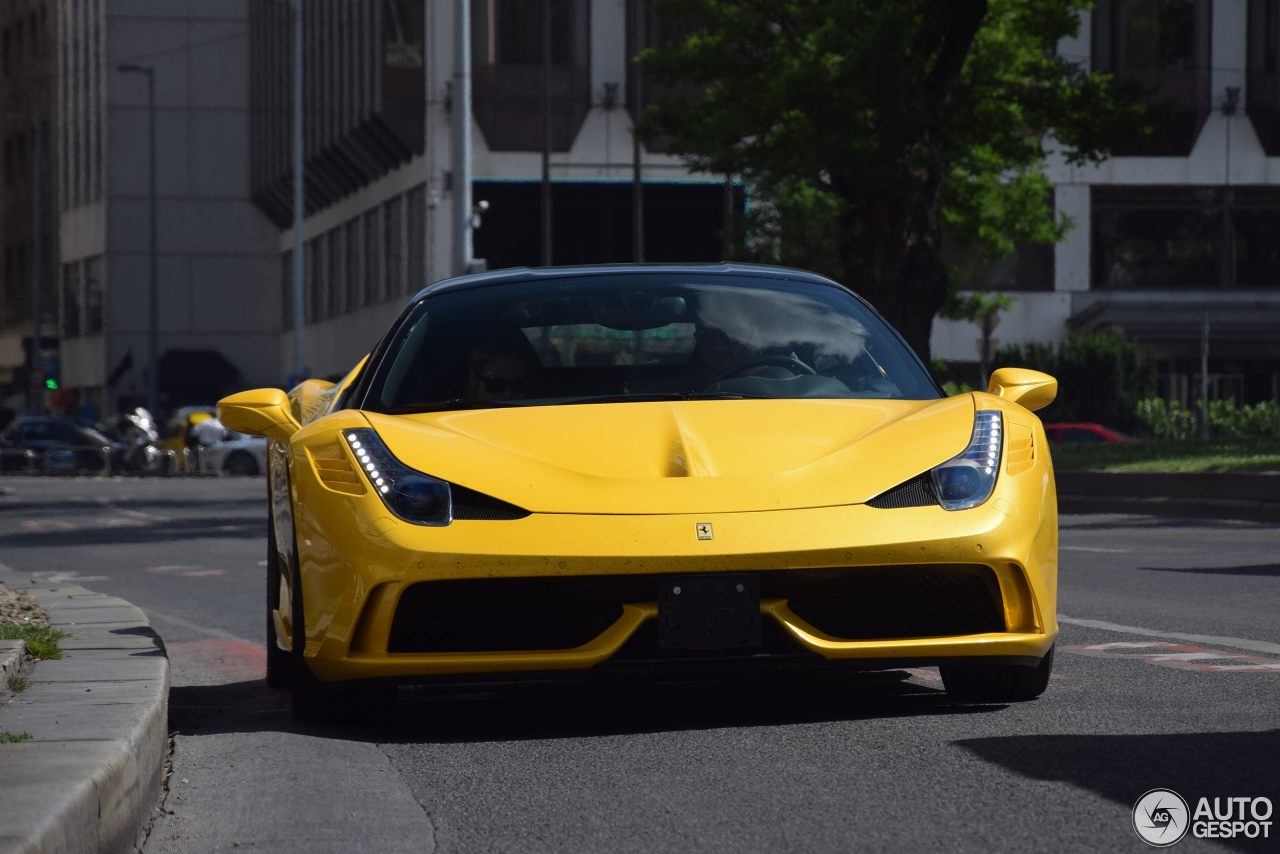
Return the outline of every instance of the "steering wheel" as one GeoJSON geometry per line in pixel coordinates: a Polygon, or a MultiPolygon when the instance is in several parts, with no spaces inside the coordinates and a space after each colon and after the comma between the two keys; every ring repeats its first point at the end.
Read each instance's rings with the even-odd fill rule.
{"type": "Polygon", "coordinates": [[[777,365],[792,371],[796,376],[805,375],[816,375],[816,370],[805,363],[793,354],[765,354],[743,360],[735,364],[716,378],[713,383],[721,382],[735,376],[748,368],[764,365],[777,365]]]}

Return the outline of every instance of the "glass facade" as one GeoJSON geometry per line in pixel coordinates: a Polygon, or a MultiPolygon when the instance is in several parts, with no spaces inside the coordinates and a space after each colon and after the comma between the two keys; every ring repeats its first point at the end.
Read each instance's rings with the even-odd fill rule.
{"type": "Polygon", "coordinates": [[[1093,192],[1092,234],[1093,240],[1093,287],[1115,289],[1146,288],[1280,288],[1280,249],[1275,238],[1280,232],[1280,188],[1258,187],[1153,187],[1095,186],[1093,192]]]}

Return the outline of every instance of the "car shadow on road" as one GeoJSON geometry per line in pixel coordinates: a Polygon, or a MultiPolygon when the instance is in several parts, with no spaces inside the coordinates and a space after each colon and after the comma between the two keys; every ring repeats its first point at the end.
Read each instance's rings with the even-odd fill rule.
{"type": "Polygon", "coordinates": [[[912,684],[906,671],[842,673],[817,676],[758,677],[723,681],[604,684],[563,683],[469,687],[450,693],[419,694],[404,688],[394,708],[368,711],[342,725],[296,722],[289,710],[289,692],[270,689],[261,681],[171,688],[170,713],[175,730],[185,735],[207,735],[231,732],[278,731],[377,743],[442,743],[569,738],[722,728],[768,726],[925,715],[985,714],[1004,710],[1007,705],[954,702],[941,689],[912,684]]]}
{"type": "MultiPolygon", "coordinates": [[[[1067,782],[1130,808],[1146,792],[1155,788],[1169,788],[1183,797],[1194,815],[1199,798],[1207,798],[1211,807],[1215,798],[1246,797],[1267,797],[1276,803],[1276,768],[1280,766],[1280,730],[1263,731],[1133,735],[1063,735],[995,737],[960,740],[956,744],[988,762],[1036,781],[1067,782]]],[[[1273,820],[1270,839],[1218,839],[1218,843],[1243,851],[1275,850],[1280,829],[1280,821],[1273,820]]]]}

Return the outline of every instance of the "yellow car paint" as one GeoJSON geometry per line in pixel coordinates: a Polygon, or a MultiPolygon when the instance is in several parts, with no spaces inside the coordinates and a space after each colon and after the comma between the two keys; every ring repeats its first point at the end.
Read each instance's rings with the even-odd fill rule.
{"type": "MultiPolygon", "coordinates": [[[[398,596],[414,582],[458,578],[702,572],[928,564],[974,564],[994,569],[1004,601],[1006,632],[976,635],[865,641],[831,638],[790,612],[784,599],[763,601],[761,610],[806,648],[830,659],[1044,655],[1056,638],[1057,526],[1056,493],[1044,430],[1035,414],[1004,397],[981,392],[932,401],[862,400],[747,400],[627,403],[508,408],[398,416],[330,409],[355,372],[336,386],[309,382],[287,396],[272,390],[246,392],[221,401],[218,417],[232,430],[271,436],[272,456],[287,461],[305,617],[306,659],[320,681],[590,667],[610,657],[656,609],[654,602],[631,602],[613,627],[577,649],[526,652],[387,653],[387,640],[398,596]],[[498,522],[459,520],[441,528],[398,521],[366,483],[339,431],[371,426],[404,464],[533,511],[527,518],[498,522]],[[969,440],[975,408],[1004,412],[1003,471],[990,498],[975,509],[951,512],[935,506],[880,510],[864,502],[961,452],[969,440]],[[711,523],[714,539],[698,540],[695,525],[711,523]]],[[[285,579],[276,618],[282,645],[292,636],[285,579]]]]}

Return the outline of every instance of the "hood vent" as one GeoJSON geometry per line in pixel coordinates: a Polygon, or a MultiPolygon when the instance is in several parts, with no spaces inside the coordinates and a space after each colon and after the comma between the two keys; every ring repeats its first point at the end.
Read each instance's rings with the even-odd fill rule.
{"type": "Polygon", "coordinates": [[[931,475],[926,472],[883,493],[866,502],[868,506],[880,509],[893,509],[939,505],[931,475]]]}

